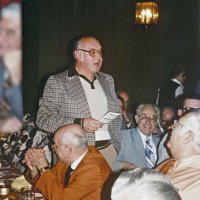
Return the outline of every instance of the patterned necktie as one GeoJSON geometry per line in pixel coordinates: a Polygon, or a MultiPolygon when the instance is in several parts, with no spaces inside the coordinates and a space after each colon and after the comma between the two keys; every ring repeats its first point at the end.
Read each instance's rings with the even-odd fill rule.
{"type": "Polygon", "coordinates": [[[148,168],[153,168],[155,164],[155,159],[153,154],[152,147],[150,142],[150,138],[147,138],[145,142],[146,142],[146,147],[145,152],[147,163],[148,168]]]}
{"type": "Polygon", "coordinates": [[[71,167],[71,166],[70,164],[67,170],[66,169],[65,176],[64,185],[66,188],[68,184],[72,173],[74,171],[71,167]]]}

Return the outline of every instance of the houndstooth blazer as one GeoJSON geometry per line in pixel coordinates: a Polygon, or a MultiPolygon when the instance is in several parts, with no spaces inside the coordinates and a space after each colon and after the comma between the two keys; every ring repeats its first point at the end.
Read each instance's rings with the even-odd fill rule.
{"type": "MultiPolygon", "coordinates": [[[[69,76],[69,71],[65,71],[54,75],[50,76],[45,86],[43,96],[40,100],[40,106],[37,115],[37,119],[36,123],[38,127],[42,130],[51,133],[53,133],[61,126],[69,124],[73,124],[76,118],[84,118],[91,117],[89,106],[87,101],[86,96],[78,75],[69,76]]],[[[101,72],[97,72],[96,76],[107,98],[107,105],[108,111],[115,112],[121,112],[116,95],[115,91],[113,78],[109,75],[105,74],[101,72]]],[[[119,152],[120,146],[120,132],[122,121],[121,116],[113,120],[109,125],[109,129],[111,136],[111,142],[119,152]]],[[[88,144],[95,145],[95,133],[86,133],[88,140],[88,144]]]]}

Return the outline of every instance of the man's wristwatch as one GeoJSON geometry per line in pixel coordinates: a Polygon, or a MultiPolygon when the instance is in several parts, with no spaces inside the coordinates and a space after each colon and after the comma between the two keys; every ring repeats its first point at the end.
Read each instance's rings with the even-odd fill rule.
{"type": "Polygon", "coordinates": [[[51,169],[49,168],[51,167],[47,166],[39,169],[38,170],[40,174],[44,173],[46,170],[51,169]]]}

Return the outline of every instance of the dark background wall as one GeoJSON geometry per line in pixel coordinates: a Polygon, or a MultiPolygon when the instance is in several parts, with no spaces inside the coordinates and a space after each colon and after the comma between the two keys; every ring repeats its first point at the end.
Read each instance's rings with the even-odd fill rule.
{"type": "Polygon", "coordinates": [[[159,6],[160,18],[157,26],[146,29],[140,26],[134,24],[134,10],[135,0],[129,0],[44,0],[26,0],[22,2],[23,14],[23,63],[24,73],[23,77],[24,105],[25,111],[35,114],[38,103],[38,99],[42,92],[42,87],[47,76],[60,70],[64,69],[65,64],[69,61],[69,57],[66,51],[68,44],[72,38],[84,34],[94,35],[102,42],[104,62],[102,68],[103,72],[111,74],[114,78],[117,87],[125,88],[130,95],[132,103],[140,101],[155,101],[157,90],[172,66],[176,63],[184,63],[187,68],[188,76],[186,86],[186,90],[193,90],[197,78],[200,73],[199,64],[199,25],[199,0],[190,1],[186,0],[172,0],[168,1],[164,0],[157,1],[159,6]]]}

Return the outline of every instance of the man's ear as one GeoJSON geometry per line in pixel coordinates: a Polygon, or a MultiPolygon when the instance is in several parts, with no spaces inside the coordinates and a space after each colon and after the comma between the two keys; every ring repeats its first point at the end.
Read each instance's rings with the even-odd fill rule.
{"type": "Polygon", "coordinates": [[[190,131],[188,132],[184,135],[184,143],[186,144],[194,140],[194,134],[190,131]]]}
{"type": "Polygon", "coordinates": [[[70,154],[72,151],[72,146],[68,144],[69,145],[65,145],[65,148],[68,154],[70,154]]]}
{"type": "Polygon", "coordinates": [[[138,114],[135,114],[135,120],[138,125],[139,119],[139,118],[138,114]]]}
{"type": "Polygon", "coordinates": [[[80,51],[76,50],[73,52],[73,53],[75,60],[80,60],[81,58],[80,51]]]}
{"type": "Polygon", "coordinates": [[[178,109],[178,113],[177,111],[179,118],[183,113],[182,109],[178,109]]]}

